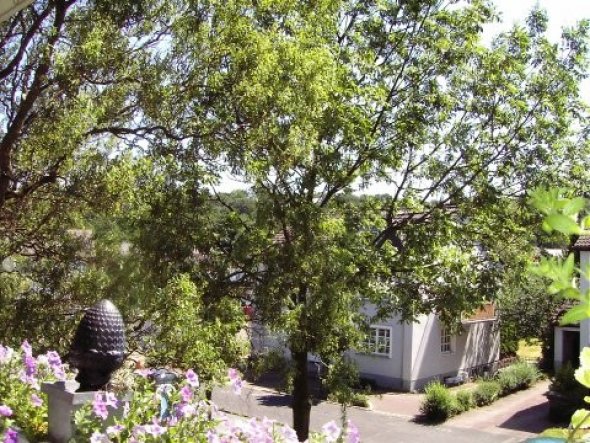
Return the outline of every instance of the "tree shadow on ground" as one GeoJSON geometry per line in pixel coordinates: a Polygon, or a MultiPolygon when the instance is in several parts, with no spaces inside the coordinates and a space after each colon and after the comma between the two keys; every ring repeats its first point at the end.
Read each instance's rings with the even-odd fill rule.
{"type": "Polygon", "coordinates": [[[498,427],[508,429],[539,434],[546,429],[556,425],[549,420],[549,407],[548,403],[542,403],[517,412],[498,426],[498,427]]]}
{"type": "Polygon", "coordinates": [[[258,403],[264,406],[281,407],[286,407],[284,406],[290,407],[292,402],[292,397],[289,395],[271,394],[262,396],[258,396],[258,403]]]}

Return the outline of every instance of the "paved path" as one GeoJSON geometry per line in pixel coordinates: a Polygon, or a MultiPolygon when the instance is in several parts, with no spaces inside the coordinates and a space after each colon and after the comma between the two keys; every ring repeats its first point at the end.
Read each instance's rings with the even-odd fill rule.
{"type": "MultiPolygon", "coordinates": [[[[411,417],[360,408],[350,408],[347,415],[358,427],[361,433],[362,441],[368,443],[420,443],[424,442],[451,443],[516,443],[533,434],[507,429],[500,431],[494,430],[481,430],[471,426],[456,426],[452,423],[436,426],[421,425],[411,421],[411,417]]],[[[261,390],[247,385],[240,396],[236,396],[227,388],[216,389],[213,393],[213,400],[220,408],[235,414],[261,418],[265,416],[275,420],[290,424],[292,422],[289,396],[275,393],[269,390],[261,390]]],[[[311,426],[312,430],[319,430],[321,426],[331,420],[339,421],[341,412],[339,405],[328,402],[322,402],[312,408],[311,426]]]]}
{"type": "Polygon", "coordinates": [[[474,429],[500,434],[508,433],[526,438],[541,432],[546,428],[556,426],[548,420],[548,402],[544,395],[548,389],[549,381],[544,380],[538,383],[531,389],[519,392],[503,398],[489,406],[474,409],[451,419],[446,423],[451,426],[474,429]]]}

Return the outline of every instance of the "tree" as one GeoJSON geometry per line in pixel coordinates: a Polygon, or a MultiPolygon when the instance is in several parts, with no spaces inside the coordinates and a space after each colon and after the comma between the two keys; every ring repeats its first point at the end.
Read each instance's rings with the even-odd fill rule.
{"type": "Polygon", "coordinates": [[[294,426],[301,441],[308,437],[310,405],[307,377],[307,354],[316,353],[328,358],[360,342],[359,326],[366,322],[357,311],[365,300],[375,303],[382,315],[396,311],[407,320],[422,312],[438,311],[446,322],[457,318],[461,311],[473,309],[485,299],[493,298],[502,277],[497,239],[522,234],[521,215],[507,212],[506,199],[518,200],[533,183],[581,178],[585,139],[574,131],[585,121],[578,84],[586,68],[586,22],[565,32],[562,47],[549,43],[544,34],[548,17],[535,9],[527,22],[496,38],[490,49],[481,43],[481,27],[495,16],[487,2],[475,1],[450,7],[439,1],[343,1],[290,2],[276,1],[262,4],[237,1],[204,4],[177,29],[175,51],[189,55],[191,69],[184,74],[185,95],[174,104],[199,133],[175,154],[179,162],[204,154],[216,155],[237,175],[252,183],[257,202],[255,221],[245,225],[234,249],[235,267],[251,280],[256,306],[262,319],[275,328],[286,331],[296,370],[294,385],[294,426]],[[376,179],[390,180],[394,191],[386,206],[369,201],[359,211],[338,199],[359,184],[376,179]],[[219,69],[205,74],[200,68],[212,59],[219,60],[219,69]]]}
{"type": "MultiPolygon", "coordinates": [[[[154,180],[150,187],[139,183],[154,200],[161,197],[159,184],[167,184],[171,201],[173,187],[158,172],[163,163],[139,158],[147,143],[153,148],[183,141],[174,132],[174,118],[158,107],[160,84],[164,84],[168,70],[165,43],[173,23],[190,2],[142,1],[118,2],[53,0],[36,2],[0,26],[0,104],[0,264],[0,298],[3,308],[0,335],[9,344],[26,337],[48,347],[65,351],[81,309],[94,303],[98,298],[109,297],[121,308],[127,322],[131,349],[146,341],[146,326],[156,318],[167,320],[167,325],[192,330],[200,324],[204,347],[217,352],[221,343],[234,346],[235,332],[244,320],[238,304],[223,297],[218,298],[219,310],[209,301],[173,321],[169,317],[190,299],[196,301],[205,284],[191,290],[174,292],[174,283],[182,279],[182,267],[167,269],[156,258],[157,250],[149,248],[146,231],[138,221],[145,213],[146,193],[134,198],[135,177],[154,180]],[[161,297],[179,293],[168,305],[161,297]],[[154,113],[162,125],[148,125],[154,113]],[[135,211],[122,219],[124,209],[135,211]]],[[[227,352],[200,363],[203,377],[219,378],[220,361],[235,363],[237,352],[227,352]]],[[[174,354],[167,330],[152,328],[150,338],[160,346],[165,342],[170,345],[168,356],[174,354]]],[[[173,360],[179,366],[196,363],[188,358],[173,360]]]]}

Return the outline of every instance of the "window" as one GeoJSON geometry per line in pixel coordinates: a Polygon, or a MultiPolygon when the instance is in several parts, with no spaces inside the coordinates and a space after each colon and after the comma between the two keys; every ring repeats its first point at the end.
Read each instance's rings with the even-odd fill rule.
{"type": "Polygon", "coordinates": [[[391,327],[371,326],[367,344],[367,348],[370,353],[383,356],[391,357],[391,352],[392,348],[391,345],[392,331],[391,327]]]}
{"type": "Polygon", "coordinates": [[[441,340],[440,347],[441,353],[451,353],[452,351],[452,336],[450,331],[447,327],[441,326],[441,340]]]}

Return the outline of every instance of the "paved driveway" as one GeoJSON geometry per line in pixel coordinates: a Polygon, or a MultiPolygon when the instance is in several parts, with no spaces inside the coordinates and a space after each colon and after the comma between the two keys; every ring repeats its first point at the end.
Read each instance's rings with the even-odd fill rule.
{"type": "MultiPolygon", "coordinates": [[[[405,443],[422,442],[451,443],[517,443],[534,433],[506,428],[487,427],[485,430],[469,424],[470,419],[456,424],[452,422],[437,426],[422,425],[411,421],[413,417],[359,408],[350,408],[347,415],[359,428],[363,443],[405,443]]],[[[290,396],[275,393],[269,390],[263,390],[247,385],[240,396],[235,396],[229,389],[221,388],[213,391],[213,401],[221,408],[229,412],[240,415],[261,418],[265,416],[278,421],[291,424],[290,396]]],[[[312,408],[311,430],[319,430],[323,424],[331,420],[339,421],[341,414],[339,405],[327,402],[322,402],[312,408]]],[[[519,412],[514,409],[513,414],[519,412]]]]}

